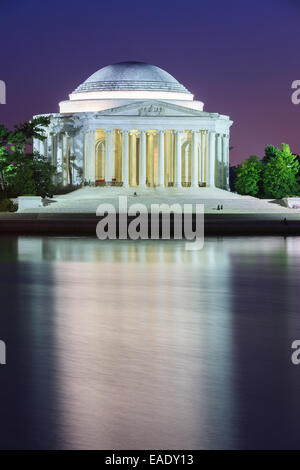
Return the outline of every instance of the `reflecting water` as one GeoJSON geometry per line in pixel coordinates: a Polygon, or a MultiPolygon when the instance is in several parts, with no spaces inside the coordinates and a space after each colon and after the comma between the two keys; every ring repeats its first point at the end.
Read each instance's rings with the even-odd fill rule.
{"type": "Polygon", "coordinates": [[[291,341],[300,338],[300,238],[213,238],[206,240],[204,249],[198,252],[184,250],[184,242],[119,241],[103,242],[86,238],[11,238],[0,238],[0,292],[1,296],[0,337],[7,345],[7,366],[0,366],[0,448],[8,448],[193,449],[299,447],[300,433],[297,418],[300,414],[300,367],[291,365],[291,341]]]}

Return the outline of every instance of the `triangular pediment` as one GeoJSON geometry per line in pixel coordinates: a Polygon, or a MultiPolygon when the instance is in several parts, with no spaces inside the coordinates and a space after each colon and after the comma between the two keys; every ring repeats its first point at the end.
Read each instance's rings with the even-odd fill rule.
{"type": "Polygon", "coordinates": [[[112,108],[102,111],[95,113],[95,117],[116,115],[123,116],[191,116],[201,116],[203,112],[175,104],[157,100],[147,100],[145,101],[137,101],[133,103],[128,104],[112,108]]]}

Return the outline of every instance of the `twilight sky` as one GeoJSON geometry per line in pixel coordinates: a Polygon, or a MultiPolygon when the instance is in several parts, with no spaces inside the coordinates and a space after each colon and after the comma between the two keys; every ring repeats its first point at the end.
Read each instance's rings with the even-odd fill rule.
{"type": "Polygon", "coordinates": [[[236,163],[255,153],[261,156],[266,145],[286,142],[290,144],[293,152],[300,153],[300,105],[293,105],[291,101],[291,83],[295,80],[300,80],[300,36],[299,32],[300,0],[216,0],[212,1],[184,0],[113,0],[52,0],[46,3],[39,0],[0,0],[1,40],[0,80],[5,80],[7,87],[7,105],[0,105],[0,122],[10,126],[30,118],[37,113],[58,112],[58,103],[68,98],[68,94],[90,75],[103,66],[120,61],[141,61],[154,64],[168,71],[195,94],[195,98],[204,101],[206,111],[228,114],[234,122],[231,131],[231,163],[236,163]]]}

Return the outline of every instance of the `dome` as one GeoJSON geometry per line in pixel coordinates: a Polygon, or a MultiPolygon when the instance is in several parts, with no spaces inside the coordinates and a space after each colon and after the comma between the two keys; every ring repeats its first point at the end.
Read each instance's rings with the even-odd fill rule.
{"type": "Polygon", "coordinates": [[[79,86],[75,89],[73,93],[99,92],[108,91],[137,91],[141,90],[148,91],[153,91],[189,94],[189,91],[171,75],[159,67],[145,63],[139,62],[121,62],[104,67],[100,69],[92,75],[79,86]]]}

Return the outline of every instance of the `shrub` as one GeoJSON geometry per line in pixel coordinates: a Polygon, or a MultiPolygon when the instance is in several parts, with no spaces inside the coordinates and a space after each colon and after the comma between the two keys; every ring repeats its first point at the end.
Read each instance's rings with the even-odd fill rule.
{"type": "Polygon", "coordinates": [[[297,180],[297,174],[299,170],[299,163],[296,156],[291,153],[289,145],[283,143],[281,149],[275,149],[278,151],[270,152],[264,169],[263,178],[263,182],[264,198],[272,198],[279,199],[286,196],[288,194],[299,194],[300,190],[298,181],[297,180]]]}
{"type": "Polygon", "coordinates": [[[259,159],[255,154],[242,162],[242,164],[237,166],[236,173],[235,188],[238,193],[244,195],[258,196],[260,190],[261,176],[263,168],[263,164],[259,160],[259,159]]]}
{"type": "Polygon", "coordinates": [[[14,202],[9,199],[0,199],[0,212],[13,212],[17,211],[18,207],[18,205],[14,203],[14,202]]]}

